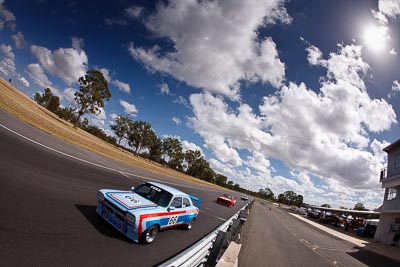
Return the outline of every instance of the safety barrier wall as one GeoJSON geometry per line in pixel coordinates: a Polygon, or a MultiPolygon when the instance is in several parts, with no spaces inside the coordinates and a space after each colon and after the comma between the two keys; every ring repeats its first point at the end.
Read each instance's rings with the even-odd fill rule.
{"type": "Polygon", "coordinates": [[[253,200],[247,204],[240,210],[225,222],[218,227],[209,234],[197,242],[193,245],[182,252],[178,254],[169,260],[158,266],[165,267],[186,267],[209,266],[214,266],[215,264],[214,258],[218,255],[222,245],[226,233],[235,220],[240,220],[240,215],[244,213],[242,212],[250,209],[254,201],[253,200]],[[221,233],[225,233],[223,237],[221,237],[221,233]]]}

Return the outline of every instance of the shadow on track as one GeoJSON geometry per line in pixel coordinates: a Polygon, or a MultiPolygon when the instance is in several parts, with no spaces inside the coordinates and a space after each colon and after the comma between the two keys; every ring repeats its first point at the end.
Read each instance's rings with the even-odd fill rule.
{"type": "Polygon", "coordinates": [[[395,260],[385,256],[366,249],[361,248],[357,246],[353,248],[357,250],[356,252],[348,252],[348,254],[363,263],[369,266],[374,267],[378,267],[382,266],[389,267],[396,267],[400,266],[399,262],[395,260]]]}
{"type": "Polygon", "coordinates": [[[97,231],[103,235],[108,237],[122,240],[131,244],[136,244],[135,242],[129,239],[119,232],[106,222],[97,214],[96,210],[96,206],[90,205],[74,205],[88,221],[94,226],[97,231]]]}

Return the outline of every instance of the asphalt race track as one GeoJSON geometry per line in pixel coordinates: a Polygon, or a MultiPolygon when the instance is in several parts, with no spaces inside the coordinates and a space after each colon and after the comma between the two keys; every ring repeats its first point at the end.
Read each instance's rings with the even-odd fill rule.
{"type": "MultiPolygon", "coordinates": [[[[125,266],[152,266],[162,262],[181,251],[213,230],[246,204],[239,199],[234,208],[228,208],[215,203],[216,198],[221,194],[221,190],[210,187],[194,184],[156,174],[108,159],[65,142],[31,126],[0,110],[0,266],[26,266],[69,265],[102,266],[106,265],[125,266]],[[97,203],[96,195],[98,189],[104,188],[126,190],[146,180],[154,180],[165,182],[186,192],[202,198],[200,213],[191,231],[175,229],[160,232],[155,242],[149,245],[143,245],[132,242],[98,217],[95,211],[97,203]],[[19,135],[26,136],[29,140],[19,135]]],[[[239,193],[233,194],[240,198],[239,193]]]]}

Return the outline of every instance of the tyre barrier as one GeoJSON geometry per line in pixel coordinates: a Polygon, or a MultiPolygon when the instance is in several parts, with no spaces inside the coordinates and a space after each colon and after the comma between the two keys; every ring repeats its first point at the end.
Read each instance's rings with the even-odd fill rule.
{"type": "Polygon", "coordinates": [[[246,221],[253,203],[255,199],[253,199],[240,210],[230,218],[210,233],[182,252],[167,261],[160,264],[161,267],[191,267],[204,266],[208,267],[215,266],[218,261],[229,245],[234,240],[237,244],[240,240],[240,234],[242,226],[246,221]]]}

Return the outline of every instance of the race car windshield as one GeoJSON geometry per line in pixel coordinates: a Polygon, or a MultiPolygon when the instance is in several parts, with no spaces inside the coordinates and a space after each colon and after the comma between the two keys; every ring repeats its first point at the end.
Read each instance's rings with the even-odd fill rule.
{"type": "Polygon", "coordinates": [[[233,196],[226,194],[224,194],[224,197],[231,199],[233,199],[233,196]]]}
{"type": "Polygon", "coordinates": [[[149,200],[158,205],[163,207],[167,207],[172,197],[172,194],[162,189],[150,184],[146,183],[140,185],[134,189],[134,192],[139,195],[149,200]]]}

